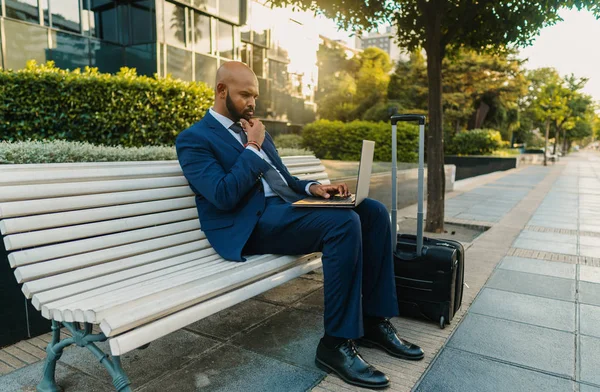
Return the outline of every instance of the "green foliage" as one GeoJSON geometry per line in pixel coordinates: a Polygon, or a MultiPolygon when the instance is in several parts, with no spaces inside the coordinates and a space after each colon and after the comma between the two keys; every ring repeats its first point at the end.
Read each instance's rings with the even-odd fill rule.
{"type": "Polygon", "coordinates": [[[456,155],[487,155],[492,153],[507,144],[502,141],[500,132],[489,129],[476,129],[469,131],[463,131],[455,135],[447,147],[447,152],[456,155]]]}
{"type": "Polygon", "coordinates": [[[35,61],[30,61],[24,69],[18,71],[0,70],[0,138],[7,141],[38,140],[56,140],[85,141],[95,144],[133,146],[174,144],[176,135],[201,118],[213,103],[213,91],[202,82],[183,82],[175,79],[138,76],[134,69],[123,68],[115,75],[98,73],[97,69],[87,67],[83,70],[68,71],[56,68],[52,62],[42,65],[36,65],[35,61]]]}
{"type": "Polygon", "coordinates": [[[392,101],[386,102],[380,102],[370,108],[363,114],[362,119],[366,121],[370,121],[375,122],[384,121],[384,122],[388,121],[392,115],[404,112],[403,108],[398,102],[392,101]]]}
{"type": "Polygon", "coordinates": [[[277,136],[273,140],[275,145],[277,149],[284,148],[290,148],[299,149],[303,148],[303,141],[302,136],[295,134],[282,134],[277,136]]]}
{"type": "MultiPolygon", "coordinates": [[[[391,161],[391,128],[388,122],[379,122],[356,121],[345,123],[338,121],[319,120],[305,126],[302,133],[304,145],[313,151],[318,158],[352,161],[356,161],[360,159],[361,148],[363,139],[375,141],[375,148],[374,161],[391,161]]],[[[402,162],[415,162],[417,158],[418,131],[417,126],[404,123],[398,123],[398,160],[402,162]]]]}
{"type": "MultiPolygon", "coordinates": [[[[0,142],[0,164],[28,164],[51,163],[94,162],[137,161],[150,161],[177,160],[176,151],[174,145],[166,146],[127,147],[118,146],[114,147],[102,146],[97,146],[84,142],[73,142],[61,140],[45,141],[38,141],[0,142]]],[[[308,155],[314,155],[311,150],[296,148],[278,148],[279,155],[283,157],[287,156],[308,155]]]]}

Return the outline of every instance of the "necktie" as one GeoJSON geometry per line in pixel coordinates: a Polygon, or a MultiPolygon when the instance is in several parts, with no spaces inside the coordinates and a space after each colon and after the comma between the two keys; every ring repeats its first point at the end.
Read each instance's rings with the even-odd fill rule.
{"type": "MultiPolygon", "coordinates": [[[[275,193],[287,202],[292,203],[301,199],[288,185],[281,177],[275,168],[270,165],[270,168],[263,175],[263,177],[273,191],[275,193]]],[[[246,144],[248,140],[245,132],[239,123],[235,123],[230,126],[231,130],[240,135],[243,144],[246,144]]]]}

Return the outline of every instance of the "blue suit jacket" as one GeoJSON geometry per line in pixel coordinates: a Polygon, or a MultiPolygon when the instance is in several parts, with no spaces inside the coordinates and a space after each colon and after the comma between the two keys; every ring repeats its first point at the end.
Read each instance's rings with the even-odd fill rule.
{"type": "MultiPolygon", "coordinates": [[[[271,166],[254,152],[244,148],[239,141],[235,139],[226,128],[208,112],[204,118],[179,134],[176,140],[176,148],[179,161],[184,174],[196,196],[196,204],[202,229],[211,245],[223,258],[234,261],[245,261],[241,254],[242,250],[265,207],[265,196],[261,179],[263,174],[271,166]]],[[[271,137],[267,132],[262,148],[293,190],[305,196],[305,187],[311,181],[304,181],[292,176],[282,162],[276,150],[271,137]]]]}

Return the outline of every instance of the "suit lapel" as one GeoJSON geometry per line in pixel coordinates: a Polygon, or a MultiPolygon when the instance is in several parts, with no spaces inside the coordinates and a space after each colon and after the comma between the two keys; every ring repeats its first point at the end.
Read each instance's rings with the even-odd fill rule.
{"type": "Polygon", "coordinates": [[[244,148],[242,144],[218,121],[217,121],[208,111],[204,117],[206,121],[208,126],[214,130],[223,140],[237,149],[240,153],[243,152],[244,148]]]}

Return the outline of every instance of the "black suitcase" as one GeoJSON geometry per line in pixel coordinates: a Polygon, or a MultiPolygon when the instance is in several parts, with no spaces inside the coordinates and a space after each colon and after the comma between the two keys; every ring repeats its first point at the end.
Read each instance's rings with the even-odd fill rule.
{"type": "Polygon", "coordinates": [[[423,316],[430,320],[438,322],[442,329],[448,324],[459,309],[462,302],[464,279],[464,248],[459,242],[450,240],[423,238],[423,189],[424,167],[424,132],[425,116],[419,115],[397,115],[392,117],[392,215],[392,223],[397,222],[396,200],[397,192],[395,179],[397,166],[395,150],[396,142],[396,125],[398,121],[412,121],[417,120],[419,124],[419,159],[418,192],[417,235],[402,234],[396,236],[396,224],[392,224],[392,231],[395,244],[393,251],[394,258],[395,278],[400,315],[423,316]]]}

